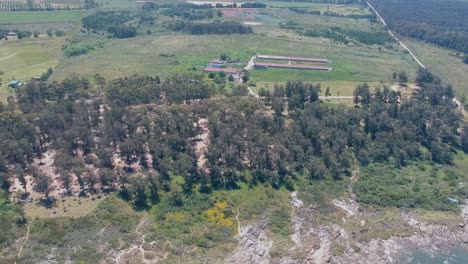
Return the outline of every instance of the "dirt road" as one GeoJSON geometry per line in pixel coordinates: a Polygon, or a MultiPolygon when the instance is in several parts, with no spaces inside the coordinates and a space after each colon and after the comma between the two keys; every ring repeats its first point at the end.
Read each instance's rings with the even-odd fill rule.
{"type": "Polygon", "coordinates": [[[422,63],[408,47],[394,35],[394,33],[389,29],[387,24],[384,19],[376,9],[367,1],[368,6],[374,11],[376,15],[384,26],[387,28],[388,32],[400,45],[402,47],[409,52],[409,53],[413,58],[419,65],[421,67],[425,69],[426,69],[425,65],[422,64],[422,63]]]}

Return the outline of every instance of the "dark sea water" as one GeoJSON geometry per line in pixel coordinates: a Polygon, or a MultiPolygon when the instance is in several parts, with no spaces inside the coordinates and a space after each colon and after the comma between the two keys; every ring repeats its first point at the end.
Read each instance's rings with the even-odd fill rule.
{"type": "Polygon", "coordinates": [[[442,251],[435,254],[429,253],[422,251],[415,251],[409,255],[402,257],[401,262],[403,264],[463,264],[468,264],[468,249],[460,247],[452,247],[445,250],[440,250],[442,251]]]}

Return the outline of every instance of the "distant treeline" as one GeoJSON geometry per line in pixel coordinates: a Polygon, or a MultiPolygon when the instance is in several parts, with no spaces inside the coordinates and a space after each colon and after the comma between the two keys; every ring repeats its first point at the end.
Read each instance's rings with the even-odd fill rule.
{"type": "MultiPolygon", "coordinates": [[[[178,17],[182,17],[188,19],[193,20],[212,19],[215,15],[215,10],[209,8],[205,9],[201,9],[199,8],[195,9],[191,8],[187,8],[187,5],[183,4],[174,7],[166,10],[161,13],[163,14],[172,17],[176,16],[178,17]]],[[[222,11],[217,11],[216,15],[221,16],[222,16],[222,11]]],[[[199,5],[189,5],[191,6],[195,6],[199,7],[199,5]]]]}
{"type": "Polygon", "coordinates": [[[297,8],[291,7],[288,9],[296,13],[302,14],[319,15],[335,17],[347,18],[360,19],[368,19],[372,22],[376,22],[377,20],[375,14],[362,15],[352,14],[342,14],[334,12],[328,11],[322,12],[318,10],[313,10],[302,8],[297,8]]]}
{"type": "Polygon", "coordinates": [[[8,38],[8,34],[9,32],[13,32],[16,33],[16,36],[18,39],[29,38],[32,36],[37,37],[39,36],[39,32],[36,31],[32,32],[28,30],[20,30],[16,29],[10,30],[4,29],[0,29],[0,40],[2,39],[6,39],[8,38]]]}
{"type": "Polygon", "coordinates": [[[82,19],[82,23],[83,27],[89,30],[100,31],[105,31],[114,37],[119,38],[128,38],[136,36],[136,28],[131,26],[126,25],[126,21],[127,22],[133,19],[129,12],[99,11],[83,18],[82,19]]]}
{"type": "Polygon", "coordinates": [[[284,29],[290,29],[295,30],[299,35],[311,37],[322,37],[330,39],[333,43],[341,43],[346,45],[353,41],[361,43],[367,45],[382,45],[393,40],[391,37],[378,31],[370,31],[350,30],[346,30],[339,27],[333,27],[328,30],[304,29],[302,25],[294,22],[287,22],[282,24],[281,22],[280,27],[284,29]]]}
{"type": "Polygon", "coordinates": [[[196,23],[180,21],[170,23],[169,27],[171,30],[178,31],[182,31],[191,34],[195,35],[210,34],[249,34],[253,33],[252,27],[243,25],[239,22],[235,21],[213,22],[209,23],[196,23]]]}
{"type": "Polygon", "coordinates": [[[209,4],[198,5],[190,3],[180,3],[174,8],[181,8],[186,10],[189,9],[200,9],[221,8],[266,8],[267,6],[266,4],[260,3],[234,3],[230,4],[216,3],[215,5],[209,4]]]}
{"type": "Polygon", "coordinates": [[[266,8],[267,5],[262,3],[242,3],[238,4],[236,3],[230,4],[226,4],[218,3],[214,6],[217,8],[254,8],[266,8]]]}
{"type": "Polygon", "coordinates": [[[298,2],[313,3],[332,4],[348,5],[355,4],[365,4],[365,1],[359,0],[268,0],[271,1],[290,2],[298,2]]]}
{"type": "Polygon", "coordinates": [[[371,0],[371,2],[382,15],[390,27],[398,33],[402,35],[411,37],[441,46],[453,49],[462,52],[468,53],[468,20],[465,15],[468,14],[468,2],[449,0],[445,1],[427,0],[409,0],[405,1],[389,0],[371,0]]]}
{"type": "Polygon", "coordinates": [[[66,10],[79,10],[84,7],[79,3],[71,4],[53,5],[49,3],[38,3],[31,1],[33,0],[29,0],[25,2],[19,1],[0,1],[0,11],[43,11],[66,10]]]}

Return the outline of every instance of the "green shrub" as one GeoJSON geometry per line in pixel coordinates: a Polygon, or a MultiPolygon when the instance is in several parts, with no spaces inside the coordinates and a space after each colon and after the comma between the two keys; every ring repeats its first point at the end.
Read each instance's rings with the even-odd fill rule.
{"type": "Polygon", "coordinates": [[[66,56],[72,57],[73,56],[77,56],[81,55],[86,54],[95,49],[96,48],[92,45],[88,44],[79,44],[75,45],[69,46],[66,47],[64,52],[66,56]]]}

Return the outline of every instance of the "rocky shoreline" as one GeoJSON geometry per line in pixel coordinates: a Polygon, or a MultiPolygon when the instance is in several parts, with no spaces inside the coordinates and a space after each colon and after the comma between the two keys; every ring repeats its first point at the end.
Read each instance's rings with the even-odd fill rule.
{"type": "Polygon", "coordinates": [[[457,228],[452,229],[447,226],[438,224],[432,224],[417,220],[412,214],[403,214],[403,217],[409,226],[415,229],[415,234],[408,237],[392,237],[386,240],[380,240],[374,239],[369,243],[362,246],[360,252],[346,252],[343,255],[331,258],[331,263],[399,263],[400,257],[415,250],[419,250],[434,254],[442,250],[446,250],[451,246],[459,246],[468,250],[468,204],[466,203],[462,206],[461,215],[463,222],[459,223],[457,228]]]}
{"type": "MultiPolygon", "coordinates": [[[[297,192],[292,192],[291,197],[291,205],[293,209],[291,216],[292,228],[292,233],[290,238],[294,245],[280,257],[272,257],[273,240],[269,237],[265,225],[259,223],[243,227],[241,232],[237,237],[239,241],[237,248],[223,263],[278,263],[282,264],[299,263],[367,263],[371,264],[388,263],[400,263],[401,257],[416,250],[435,254],[447,249],[451,246],[464,247],[468,252],[468,202],[462,206],[461,221],[455,226],[449,226],[442,223],[430,223],[419,220],[411,213],[401,212],[399,217],[403,220],[402,225],[412,233],[404,236],[391,236],[387,239],[372,239],[368,241],[361,241],[351,232],[338,224],[326,224],[318,226],[308,225],[311,212],[297,197],[297,192]],[[338,247],[341,251],[337,254],[338,247]]],[[[359,215],[365,219],[373,216],[366,216],[366,212],[359,212],[359,206],[353,199],[341,201],[334,201],[335,206],[342,209],[346,214],[348,221],[359,215]]],[[[361,220],[360,224],[364,229],[366,225],[365,220],[361,220]]]]}

